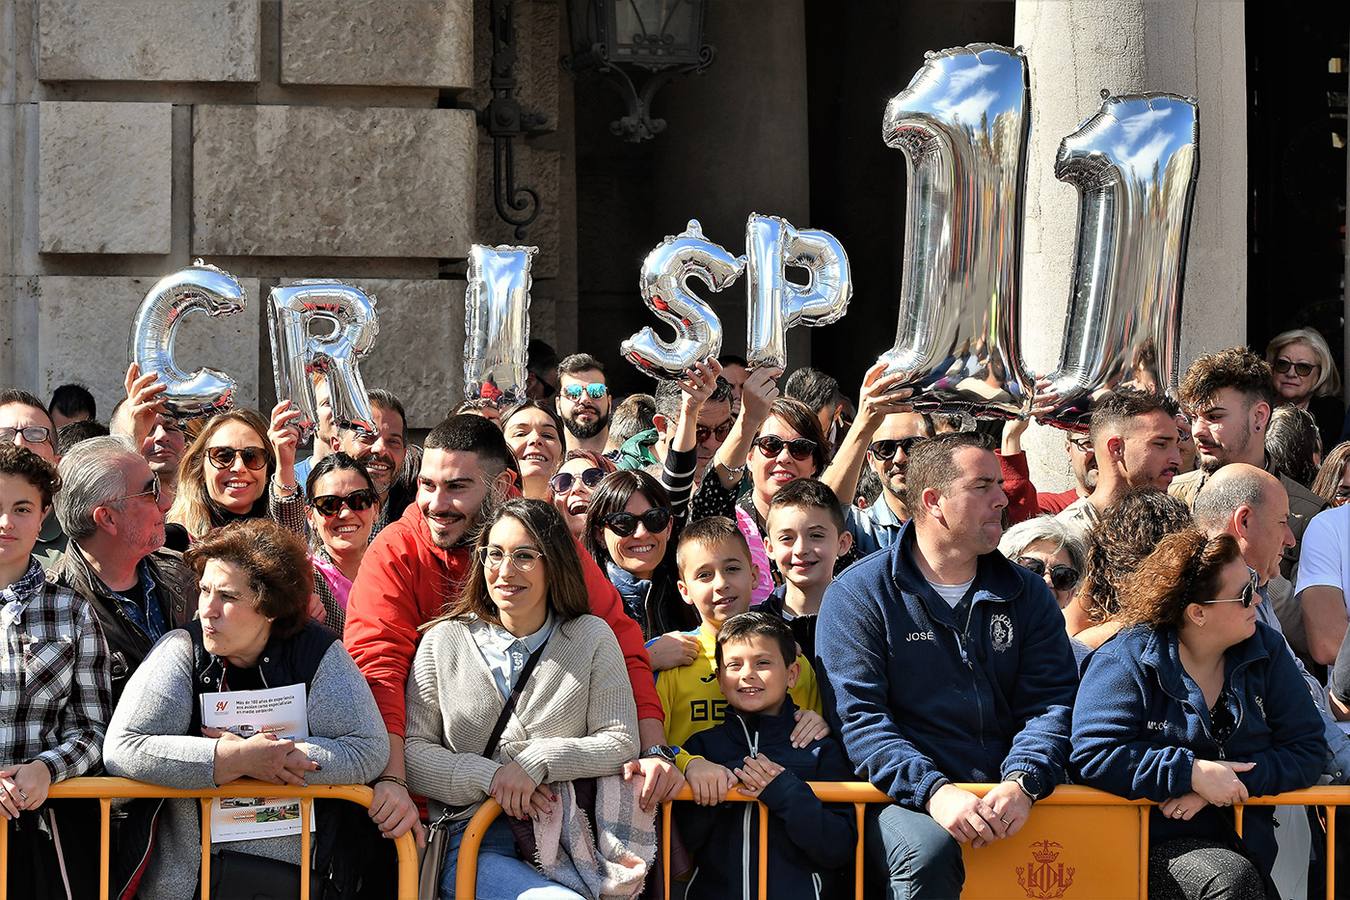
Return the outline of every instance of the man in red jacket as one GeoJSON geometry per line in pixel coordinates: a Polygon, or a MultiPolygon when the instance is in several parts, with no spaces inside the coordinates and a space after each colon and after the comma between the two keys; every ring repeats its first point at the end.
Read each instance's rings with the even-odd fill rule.
{"type": "MultiPolygon", "coordinates": [[[[388,764],[377,782],[370,815],[386,836],[395,838],[414,827],[420,844],[423,836],[418,810],[406,789],[404,759],[405,688],[421,625],[440,614],[467,573],[472,558],[469,545],[486,503],[514,493],[519,471],[502,434],[493,423],[479,416],[457,415],[445,420],[427,436],[418,479],[416,502],[379,534],[363,561],[349,598],[343,642],[370,686],[387,727],[390,750],[388,764]]],[[[586,552],[579,550],[593,613],[609,622],[626,658],[639,716],[639,735],[643,748],[660,748],[665,744],[663,714],[639,625],[625,614],[619,595],[586,552]]],[[[658,755],[645,755],[630,766],[625,775],[644,778],[643,806],[672,798],[684,785],[678,770],[658,755]]]]}

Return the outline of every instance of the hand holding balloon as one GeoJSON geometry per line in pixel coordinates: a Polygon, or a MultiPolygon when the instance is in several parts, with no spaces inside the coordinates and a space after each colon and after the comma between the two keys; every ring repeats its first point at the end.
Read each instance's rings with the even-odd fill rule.
{"type": "Polygon", "coordinates": [[[124,382],[126,401],[120,406],[114,419],[110,424],[110,431],[115,434],[122,434],[130,438],[134,446],[139,450],[156,426],[161,415],[167,415],[167,387],[154,372],[142,374],[138,365],[134,362],[129,365],[124,382]]]}
{"type": "Polygon", "coordinates": [[[282,400],[275,405],[272,411],[269,425],[268,438],[273,448],[277,461],[276,479],[284,489],[293,489],[297,484],[295,473],[295,459],[301,435],[299,423],[302,415],[301,409],[289,400],[282,400]]]}

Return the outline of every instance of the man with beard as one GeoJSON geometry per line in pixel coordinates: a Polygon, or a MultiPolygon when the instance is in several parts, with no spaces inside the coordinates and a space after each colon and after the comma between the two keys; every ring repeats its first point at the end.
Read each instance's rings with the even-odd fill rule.
{"type": "Polygon", "coordinates": [[[404,406],[398,398],[386,389],[368,390],[368,399],[377,433],[369,434],[353,429],[339,430],[335,449],[342,451],[364,464],[381,499],[381,508],[371,533],[371,541],[388,524],[399,519],[416,494],[416,472],[411,470],[421,462],[417,455],[404,467],[409,455],[404,406]]]}
{"type": "Polygon", "coordinates": [[[1057,519],[1077,528],[1085,542],[1103,513],[1131,488],[1146,487],[1166,490],[1178,474],[1180,463],[1176,417],[1178,410],[1174,401],[1163,394],[1129,387],[1121,387],[1098,398],[1094,406],[1089,436],[1098,468],[1096,486],[1090,495],[1076,500],[1057,515],[1057,519]]]}
{"type": "MultiPolygon", "coordinates": [[[[470,570],[472,535],[489,504],[516,491],[520,473],[504,437],[494,424],[479,416],[457,415],[444,420],[428,435],[418,475],[416,501],[380,534],[369,549],[350,592],[344,642],[371,688],[388,730],[389,764],[376,782],[370,816],[387,837],[397,837],[413,828],[422,836],[417,807],[407,792],[404,762],[405,687],[422,625],[440,615],[470,570]]],[[[664,746],[663,714],[639,625],[625,614],[618,594],[588,554],[579,550],[592,612],[610,623],[625,656],[637,706],[642,747],[651,749],[664,746]]],[[[654,754],[645,756],[625,773],[644,777],[643,805],[671,799],[684,783],[677,769],[654,754]]]]}
{"type": "Polygon", "coordinates": [[[934,435],[932,425],[927,415],[911,412],[898,412],[884,416],[867,449],[867,465],[880,481],[882,490],[877,499],[865,511],[850,507],[846,514],[847,529],[852,535],[858,555],[865,556],[890,546],[898,537],[904,524],[911,518],[905,502],[905,479],[909,451],[917,441],[934,435]]]}
{"type": "MultiPolygon", "coordinates": [[[[1192,416],[1192,433],[1196,444],[1198,468],[1175,479],[1169,491],[1192,507],[1201,488],[1214,473],[1227,464],[1241,462],[1272,471],[1263,445],[1274,402],[1271,368],[1260,356],[1241,346],[1198,357],[1187,371],[1180,387],[1180,398],[1192,416]]],[[[1284,474],[1273,470],[1288,494],[1290,507],[1289,523],[1296,545],[1285,550],[1280,573],[1288,579],[1297,565],[1303,535],[1311,518],[1328,505],[1326,501],[1284,474]]]]}
{"type": "Polygon", "coordinates": [[[590,450],[602,454],[606,447],[613,400],[607,388],[602,364],[590,354],[578,353],[564,358],[558,367],[559,392],[555,401],[558,414],[562,418],[566,432],[566,450],[590,450]]]}

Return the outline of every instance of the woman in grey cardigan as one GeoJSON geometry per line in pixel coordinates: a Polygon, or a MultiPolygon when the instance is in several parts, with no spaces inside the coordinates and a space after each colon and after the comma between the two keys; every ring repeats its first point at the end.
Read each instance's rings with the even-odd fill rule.
{"type": "MultiPolygon", "coordinates": [[[[386,732],[368,686],[331,631],[309,620],[308,605],[312,582],[305,548],[301,540],[266,519],[250,519],[207,533],[185,557],[200,579],[199,619],[164,636],[130,679],[110,724],[103,752],[108,773],[175,788],[204,789],[251,777],[275,784],[366,783],[381,772],[387,760],[386,732]],[[292,742],[264,732],[246,738],[202,726],[201,694],[304,684],[309,736],[292,742]]],[[[118,878],[119,897],[139,883],[140,895],[161,900],[191,900],[199,882],[200,838],[199,805],[194,799],[158,802],[142,819],[147,826],[142,843],[123,841],[118,858],[128,864],[118,878]]],[[[213,881],[297,880],[289,897],[298,891],[300,835],[234,841],[213,847],[213,881]],[[258,861],[259,856],[290,865],[258,861]]],[[[325,818],[333,825],[342,817],[322,812],[315,817],[321,833],[314,848],[324,845],[325,818]]],[[[282,897],[282,885],[268,885],[268,895],[282,897]]]]}
{"type": "MultiPolygon", "coordinates": [[[[419,646],[408,681],[405,755],[409,790],[431,798],[433,819],[448,811],[454,818],[440,896],[453,898],[458,849],[463,830],[475,810],[489,795],[499,802],[507,815],[522,819],[547,810],[556,800],[547,783],[618,774],[637,753],[637,712],[624,660],[613,632],[603,620],[591,615],[575,541],[557,510],[541,500],[511,500],[490,517],[476,544],[474,569],[446,615],[431,623],[419,646]],[[494,751],[484,756],[490,734],[530,658],[536,659],[494,751]]],[[[517,898],[528,891],[531,900],[559,900],[580,896],[550,881],[519,857],[506,819],[498,818],[485,835],[478,859],[477,899],[517,898]]]]}

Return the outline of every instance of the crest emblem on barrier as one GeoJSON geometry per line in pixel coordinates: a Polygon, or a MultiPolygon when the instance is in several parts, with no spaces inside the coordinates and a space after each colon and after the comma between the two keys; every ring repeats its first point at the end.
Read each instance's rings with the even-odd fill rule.
{"type": "Polygon", "coordinates": [[[1018,866],[1016,870],[1019,885],[1025,892],[1025,896],[1037,900],[1056,900],[1064,897],[1067,890],[1071,887],[1076,869],[1057,861],[1063,846],[1059,842],[1043,840],[1031,844],[1032,860],[1025,866],[1018,866]]]}

